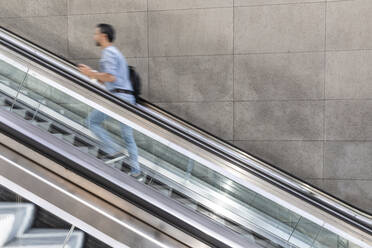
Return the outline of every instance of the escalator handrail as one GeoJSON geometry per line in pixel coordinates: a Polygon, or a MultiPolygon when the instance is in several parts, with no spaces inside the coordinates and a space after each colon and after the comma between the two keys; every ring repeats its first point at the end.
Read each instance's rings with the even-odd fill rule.
{"type": "Polygon", "coordinates": [[[29,56],[36,58],[47,64],[58,73],[64,76],[69,76],[71,80],[85,87],[90,89],[100,95],[115,102],[147,119],[154,120],[159,124],[169,130],[181,136],[192,143],[196,143],[211,152],[230,161],[236,165],[278,185],[286,189],[291,192],[296,192],[296,194],[304,199],[311,199],[311,202],[316,201],[318,206],[324,209],[331,209],[341,214],[339,217],[344,215],[369,229],[372,227],[372,215],[367,212],[349,204],[314,187],[264,161],[245,152],[192,125],[181,119],[170,114],[145,100],[141,99],[140,103],[136,106],[131,106],[122,102],[117,98],[104,90],[91,84],[90,80],[78,72],[75,64],[62,57],[50,52],[39,46],[5,29],[0,26],[0,43],[13,49],[17,48],[19,53],[21,51],[29,56]]]}

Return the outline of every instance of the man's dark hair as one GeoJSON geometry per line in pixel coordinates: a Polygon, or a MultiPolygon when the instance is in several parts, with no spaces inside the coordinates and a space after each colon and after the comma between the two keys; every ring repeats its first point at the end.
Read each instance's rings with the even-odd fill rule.
{"type": "Polygon", "coordinates": [[[109,41],[109,42],[113,42],[115,38],[115,31],[113,27],[109,24],[106,24],[102,23],[97,25],[97,28],[99,28],[101,33],[106,34],[109,41]]]}

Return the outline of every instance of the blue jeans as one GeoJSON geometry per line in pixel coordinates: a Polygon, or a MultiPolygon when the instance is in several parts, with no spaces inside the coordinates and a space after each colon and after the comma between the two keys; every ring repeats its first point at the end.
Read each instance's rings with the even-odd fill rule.
{"type": "MultiPolygon", "coordinates": [[[[93,110],[89,115],[87,119],[87,124],[90,129],[95,135],[101,139],[105,146],[103,149],[107,154],[113,154],[123,149],[113,141],[109,134],[102,126],[103,122],[110,117],[103,113],[97,110],[93,110]]],[[[138,161],[138,150],[133,136],[133,132],[132,128],[120,122],[121,130],[121,135],[124,140],[126,144],[129,155],[129,159],[132,172],[136,173],[140,171],[140,167],[138,161]]],[[[135,100],[134,96],[128,94],[122,93],[118,93],[114,95],[129,103],[135,104],[135,100]]]]}

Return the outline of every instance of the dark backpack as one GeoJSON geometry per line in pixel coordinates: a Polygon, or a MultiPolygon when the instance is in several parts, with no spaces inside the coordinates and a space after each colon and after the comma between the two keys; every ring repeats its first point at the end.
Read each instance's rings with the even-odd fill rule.
{"type": "Polygon", "coordinates": [[[129,78],[131,82],[134,93],[133,94],[137,101],[138,98],[141,93],[141,79],[139,75],[133,66],[128,66],[129,74],[129,78]]]}

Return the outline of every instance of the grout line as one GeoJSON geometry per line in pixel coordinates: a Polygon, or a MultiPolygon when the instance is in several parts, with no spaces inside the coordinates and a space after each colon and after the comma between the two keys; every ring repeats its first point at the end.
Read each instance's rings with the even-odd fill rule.
{"type": "MultiPolygon", "coordinates": [[[[295,54],[308,54],[321,53],[323,54],[324,52],[328,53],[345,52],[368,51],[372,51],[372,49],[362,49],[340,50],[327,50],[325,52],[323,48],[323,50],[313,51],[298,51],[276,52],[263,52],[241,53],[237,53],[233,52],[234,57],[235,56],[240,56],[261,55],[274,55],[295,54]]],[[[125,57],[128,58],[174,58],[195,57],[211,57],[226,56],[230,56],[233,54],[229,53],[222,53],[220,54],[190,54],[170,55],[166,55],[144,56],[137,56],[125,57]]],[[[82,58],[77,57],[73,59],[100,59],[98,58],[82,58]]]]}
{"type": "Polygon", "coordinates": [[[293,51],[273,52],[262,52],[264,51],[241,53],[234,53],[236,52],[230,53],[225,53],[205,54],[187,54],[167,55],[155,55],[150,57],[153,57],[178,57],[196,57],[201,56],[199,57],[206,56],[228,56],[232,54],[237,55],[253,55],[272,54],[295,54],[314,53],[322,53],[325,51],[321,50],[310,50],[308,51],[293,51]]]}
{"type": "Polygon", "coordinates": [[[291,103],[294,102],[324,102],[322,101],[329,102],[334,102],[341,101],[350,102],[355,101],[353,102],[366,101],[372,101],[372,99],[368,98],[369,99],[325,99],[321,98],[319,99],[274,99],[254,100],[203,100],[190,100],[170,101],[156,101],[156,100],[153,102],[160,103],[170,103],[174,104],[179,103],[216,103],[231,102],[233,101],[237,103],[266,103],[285,102],[291,103]]]}
{"type": "MultiPolygon", "coordinates": [[[[235,5],[235,3],[231,6],[223,6],[201,7],[181,8],[165,9],[149,10],[148,3],[147,4],[147,10],[133,10],[115,11],[99,12],[85,13],[81,13],[73,14],[69,13],[69,9],[67,9],[67,15],[70,16],[75,16],[94,15],[117,14],[134,13],[155,12],[178,11],[201,10],[219,9],[236,8],[262,7],[269,6],[281,6],[302,5],[317,4],[324,3],[324,1],[316,1],[310,2],[282,3],[276,4],[272,4],[240,5],[235,5]]],[[[22,16],[24,17],[16,16],[5,16],[0,18],[26,18],[45,17],[49,17],[66,16],[66,15],[31,15],[29,16],[22,16]]],[[[336,1],[332,1],[335,3],[339,2],[356,1],[354,0],[340,0],[336,1]]]]}
{"type": "MultiPolygon", "coordinates": [[[[256,7],[273,6],[287,6],[294,5],[298,5],[321,4],[326,2],[324,1],[315,1],[315,0],[311,2],[300,2],[288,3],[266,4],[262,4],[244,5],[234,5],[234,7],[241,7],[245,8],[252,7],[256,7]]],[[[356,1],[354,0],[334,0],[336,1],[331,1],[335,3],[340,2],[347,2],[356,1]]]]}
{"type": "MultiPolygon", "coordinates": [[[[113,11],[102,12],[82,13],[77,13],[75,14],[69,13],[69,9],[67,9],[67,15],[41,15],[19,16],[4,16],[0,17],[1,18],[26,18],[49,17],[53,17],[74,16],[78,16],[101,15],[105,15],[133,13],[156,12],[162,12],[179,11],[202,10],[224,9],[233,8],[245,8],[254,7],[277,6],[282,6],[299,5],[303,5],[316,4],[325,3],[322,1],[316,1],[312,2],[308,2],[304,3],[305,2],[287,3],[272,4],[254,5],[235,5],[235,3],[231,6],[221,6],[205,7],[177,8],[171,9],[167,9],[149,10],[148,5],[146,10],[135,10],[113,11]]],[[[336,3],[339,2],[353,1],[355,0],[341,0],[337,1],[332,1],[336,3]]]]}
{"type": "Polygon", "coordinates": [[[199,7],[183,8],[165,9],[148,10],[150,11],[148,12],[166,12],[179,11],[183,11],[200,10],[207,10],[222,9],[226,9],[233,8],[233,6],[216,6],[212,7],[199,7]]]}
{"type": "Polygon", "coordinates": [[[324,69],[323,74],[324,72],[323,78],[324,76],[323,95],[324,99],[323,104],[323,148],[322,146],[323,154],[322,174],[322,178],[324,178],[325,172],[324,174],[326,160],[325,162],[325,155],[326,135],[326,95],[327,67],[327,51],[326,53],[327,45],[327,0],[325,3],[325,10],[324,15],[325,13],[324,28],[324,58],[323,56],[324,62],[323,60],[324,65],[324,69]]]}
{"type": "Polygon", "coordinates": [[[366,179],[350,178],[324,178],[323,181],[325,180],[330,181],[355,181],[368,182],[372,182],[372,179],[366,179]]]}
{"type": "MultiPolygon", "coordinates": [[[[233,21],[233,28],[232,26],[233,34],[233,45],[232,49],[233,57],[232,65],[233,75],[233,83],[232,87],[233,97],[233,111],[232,128],[233,126],[232,135],[232,139],[235,140],[235,114],[236,116],[235,109],[235,8],[233,7],[232,12],[233,10],[233,17],[232,15],[233,21]]],[[[235,5],[235,0],[233,0],[233,6],[236,6],[235,5]]]]}
{"type": "Polygon", "coordinates": [[[67,57],[70,57],[70,47],[69,26],[69,0],[66,0],[67,14],[67,57]]]}
{"type": "Polygon", "coordinates": [[[147,81],[148,79],[147,86],[147,97],[149,100],[151,95],[150,88],[150,48],[149,31],[150,33],[149,26],[149,0],[147,0],[147,19],[146,23],[147,27],[147,50],[148,54],[147,55],[147,81]]]}
{"type": "MultiPolygon", "coordinates": [[[[232,8],[240,8],[259,7],[263,7],[270,6],[268,7],[275,6],[282,6],[301,5],[320,4],[324,4],[324,1],[315,0],[311,2],[302,2],[288,3],[268,4],[264,4],[244,5],[235,5],[235,3],[234,2],[232,6],[222,6],[206,7],[182,8],[164,9],[148,10],[151,12],[156,12],[175,11],[181,11],[196,10],[221,9],[234,7],[232,8]]],[[[355,1],[353,0],[340,0],[338,1],[333,1],[336,2],[355,1]]]]}

